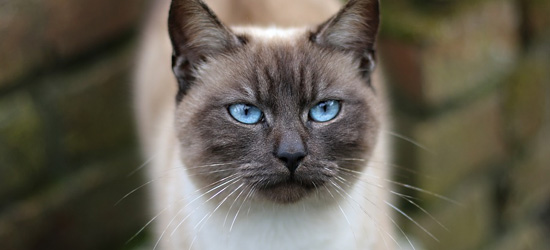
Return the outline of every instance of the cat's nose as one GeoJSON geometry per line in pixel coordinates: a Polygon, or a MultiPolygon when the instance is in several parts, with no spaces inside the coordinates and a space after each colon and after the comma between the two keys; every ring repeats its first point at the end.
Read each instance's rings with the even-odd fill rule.
{"type": "Polygon", "coordinates": [[[293,174],[298,167],[302,159],[306,156],[305,152],[299,152],[293,153],[287,152],[283,152],[277,155],[278,158],[285,163],[285,165],[289,170],[293,174]]]}
{"type": "Polygon", "coordinates": [[[292,133],[288,133],[284,136],[283,136],[276,151],[276,157],[280,159],[285,165],[291,173],[295,172],[303,158],[307,155],[307,151],[303,142],[299,135],[292,133]]]}

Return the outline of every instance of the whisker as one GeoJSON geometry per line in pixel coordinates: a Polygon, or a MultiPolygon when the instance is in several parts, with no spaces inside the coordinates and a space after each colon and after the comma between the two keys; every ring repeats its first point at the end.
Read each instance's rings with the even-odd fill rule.
{"type": "MultiPolygon", "coordinates": [[[[391,167],[392,169],[406,172],[410,174],[419,175],[417,176],[427,177],[424,175],[420,175],[417,171],[404,167],[400,166],[396,164],[379,161],[372,159],[347,158],[339,158],[341,159],[336,159],[336,161],[356,161],[368,163],[372,163],[374,164],[368,166],[371,167],[379,169],[384,169],[387,167],[391,167]],[[383,166],[379,166],[380,163],[383,166]]],[[[394,173],[394,175],[395,175],[402,178],[410,178],[409,175],[405,175],[404,173],[394,173]]]]}
{"type": "Polygon", "coordinates": [[[200,232],[205,224],[207,223],[210,218],[222,205],[226,200],[241,188],[244,186],[244,183],[242,183],[228,195],[223,199],[208,217],[205,222],[199,229],[198,231],[200,232]]]}
{"type": "Polygon", "coordinates": [[[428,153],[435,154],[434,152],[428,149],[428,148],[416,141],[411,138],[408,137],[391,131],[382,130],[382,132],[386,133],[393,136],[408,142],[428,152],[428,153]]]}
{"type": "MultiPolygon", "coordinates": [[[[367,177],[371,177],[377,179],[397,185],[405,188],[413,190],[430,195],[454,204],[459,206],[463,206],[463,205],[456,201],[452,199],[436,193],[428,191],[424,189],[407,184],[391,180],[377,176],[371,174],[359,172],[357,171],[339,167],[336,168],[351,173],[359,175],[363,175],[367,177]]],[[[355,176],[361,181],[362,181],[359,177],[355,176]]]]}
{"type": "Polygon", "coordinates": [[[230,212],[232,208],[241,195],[243,194],[246,189],[242,189],[237,196],[230,206],[224,219],[223,225],[221,226],[225,227],[226,223],[227,220],[230,212]]]}
{"type": "Polygon", "coordinates": [[[239,207],[234,217],[230,227],[229,232],[231,232],[236,220],[243,205],[246,201],[251,195],[253,192],[253,187],[251,187],[250,190],[239,207]]]}
{"type": "MultiPolygon", "coordinates": [[[[178,211],[170,221],[161,234],[154,247],[153,250],[155,250],[158,245],[169,227],[170,227],[179,214],[186,208],[200,198],[209,193],[239,178],[239,176],[237,176],[230,180],[224,182],[212,188],[206,192],[197,197],[191,201],[186,205],[178,210],[178,211]]],[[[177,231],[178,227],[183,223],[183,221],[173,230],[177,231]]],[[[235,174],[229,176],[223,179],[230,178],[237,174],[235,174]]],[[[189,217],[192,213],[191,213],[185,217],[184,220],[189,217]]],[[[180,201],[185,199],[186,198],[181,198],[180,201]]]]}
{"type": "Polygon", "coordinates": [[[360,182],[373,186],[378,187],[378,188],[386,190],[387,189],[383,186],[379,184],[375,183],[368,182],[360,178],[361,177],[355,174],[356,173],[346,172],[342,172],[340,173],[354,178],[359,182],[360,182]]]}
{"type": "Polygon", "coordinates": [[[458,202],[454,200],[439,194],[432,192],[428,191],[424,189],[407,184],[402,183],[394,181],[389,180],[385,180],[385,181],[404,187],[408,189],[414,190],[420,192],[431,195],[438,198],[454,204],[462,207],[463,205],[458,202]]]}
{"type": "MultiPolygon", "coordinates": [[[[439,225],[446,230],[449,231],[445,226],[436,219],[428,212],[420,206],[408,198],[413,198],[413,197],[406,195],[390,190],[388,190],[389,192],[398,196],[404,199],[418,208],[423,212],[426,214],[439,225]]],[[[437,238],[430,233],[424,228],[415,221],[409,216],[407,215],[396,207],[390,204],[387,204],[391,206],[403,215],[413,222],[422,229],[429,235],[437,241],[438,241],[437,238]]],[[[359,179],[360,182],[369,184],[371,183],[369,183],[359,179]]],[[[355,176],[353,177],[357,178],[359,177],[355,176]]],[[[387,203],[389,202],[385,201],[383,202],[387,203]]]]}
{"type": "Polygon", "coordinates": [[[427,215],[440,226],[448,232],[450,232],[450,230],[441,223],[434,217],[432,215],[419,205],[408,198],[408,196],[400,194],[396,192],[392,191],[390,191],[391,193],[396,195],[400,197],[413,205],[419,209],[425,214],[427,215]]]}
{"type": "MultiPolygon", "coordinates": [[[[147,182],[139,186],[128,193],[116,202],[114,206],[116,206],[129,196],[137,191],[142,188],[160,179],[168,176],[170,174],[166,174],[161,176],[147,182]]],[[[186,174],[188,177],[197,176],[205,174],[221,173],[224,172],[233,171],[233,169],[225,169],[221,170],[216,170],[202,173],[194,174],[186,174]]],[[[172,170],[181,169],[177,167],[175,168],[171,168],[165,171],[166,173],[172,170]]]]}
{"type": "Polygon", "coordinates": [[[347,223],[351,231],[355,241],[356,247],[356,249],[358,245],[357,243],[357,239],[354,231],[348,218],[348,217],[340,205],[338,201],[334,196],[327,186],[324,186],[327,191],[329,194],[333,199],[336,203],[336,204],[341,212],[347,223]]]}
{"type": "Polygon", "coordinates": [[[160,153],[156,153],[158,154],[155,154],[145,161],[138,167],[127,175],[126,177],[129,177],[133,175],[149,164],[153,159],[157,157],[160,153]]]}
{"type": "Polygon", "coordinates": [[[197,237],[197,236],[196,234],[191,242],[190,246],[189,246],[188,250],[191,250],[193,245],[194,245],[194,243],[197,237]]]}
{"type": "Polygon", "coordinates": [[[120,203],[126,198],[138,190],[152,183],[158,179],[154,179],[152,180],[147,182],[139,186],[128,193],[118,200],[114,205],[115,206],[116,206],[120,203]]]}
{"type": "MultiPolygon", "coordinates": [[[[403,230],[398,224],[388,213],[384,212],[384,214],[390,221],[401,233],[407,241],[413,250],[415,250],[414,244],[412,242],[403,230]]],[[[387,190],[387,189],[382,186],[377,185],[364,181],[358,177],[350,174],[351,177],[357,178],[360,182],[357,183],[360,184],[370,184],[377,187],[387,190]]],[[[386,211],[382,209],[368,198],[364,195],[362,195],[365,200],[378,209],[382,211],[386,211]]],[[[396,242],[396,243],[401,250],[401,245],[396,242]]]]}
{"type": "Polygon", "coordinates": [[[220,166],[236,164],[237,164],[241,163],[236,161],[235,162],[221,163],[217,163],[204,165],[191,167],[186,167],[187,170],[194,169],[210,167],[220,166]]]}
{"type": "MultiPolygon", "coordinates": [[[[229,181],[224,183],[226,186],[224,187],[205,201],[197,207],[192,210],[176,227],[171,233],[170,236],[171,238],[173,235],[185,220],[191,215],[205,204],[217,196],[228,188],[232,185],[236,183],[240,180],[240,176],[238,176],[229,181]]],[[[196,198],[199,198],[213,190],[211,190],[196,198]]],[[[188,206],[186,204],[186,206],[184,208],[188,206]]]]}
{"type": "MultiPolygon", "coordinates": [[[[166,172],[168,172],[173,170],[180,169],[179,167],[174,167],[176,168],[171,168],[166,170],[164,175],[158,177],[146,182],[143,184],[132,190],[117,201],[114,206],[116,206],[129,196],[137,191],[142,188],[160,179],[168,176],[170,174],[166,172]]],[[[186,175],[189,176],[195,176],[193,175],[186,175]]]]}
{"type": "Polygon", "coordinates": [[[388,191],[392,194],[394,194],[401,197],[402,198],[406,198],[411,200],[415,200],[422,201],[421,199],[413,196],[404,194],[391,190],[388,191]]]}
{"type": "MultiPolygon", "coordinates": [[[[331,181],[331,183],[341,190],[344,194],[345,194],[354,202],[355,202],[362,212],[368,216],[377,226],[376,228],[378,232],[382,235],[382,231],[387,235],[388,235],[393,242],[401,249],[400,245],[394,237],[389,233],[384,230],[381,231],[379,227],[378,228],[378,223],[366,210],[362,205],[358,202],[347,192],[341,187],[335,183],[331,181]]],[[[341,178],[336,180],[352,189],[352,186],[346,182],[346,180],[341,177],[339,177],[341,178]]],[[[384,237],[381,237],[383,240],[386,247],[387,249],[388,247],[387,243],[384,237]]],[[[368,198],[364,197],[366,200],[370,200],[368,198]]],[[[384,214],[388,217],[387,213],[384,214]]]]}
{"type": "Polygon", "coordinates": [[[168,206],[166,207],[158,213],[142,227],[141,227],[139,231],[132,236],[129,240],[127,240],[125,244],[127,244],[133,240],[136,237],[148,226],[159,216],[167,210],[167,209],[172,206],[168,206]]]}
{"type": "Polygon", "coordinates": [[[426,229],[421,225],[413,219],[407,214],[392,204],[384,200],[384,204],[385,203],[404,216],[420,228],[427,234],[436,241],[440,243],[439,239],[438,239],[426,229]]]}
{"type": "Polygon", "coordinates": [[[413,173],[417,173],[418,172],[411,169],[397,165],[397,164],[381,161],[374,159],[354,158],[337,158],[334,160],[339,161],[353,161],[366,162],[366,163],[370,162],[382,164],[386,166],[392,167],[398,169],[413,173]]]}
{"type": "Polygon", "coordinates": [[[219,173],[234,171],[236,170],[232,169],[221,169],[219,170],[214,170],[206,172],[202,172],[194,174],[189,175],[187,175],[191,177],[192,176],[198,176],[210,174],[219,173]]]}
{"type": "MultiPolygon", "coordinates": [[[[127,244],[133,240],[136,237],[157,218],[169,208],[178,202],[180,202],[187,198],[188,197],[183,197],[185,198],[180,199],[172,204],[171,204],[167,206],[158,213],[150,220],[136,233],[125,243],[127,244]]],[[[231,176],[229,176],[227,177],[212,183],[209,185],[199,189],[195,190],[195,193],[210,186],[215,185],[220,182],[224,180],[224,179],[231,178],[231,176]]],[[[156,179],[153,180],[149,182],[152,182],[156,180],[156,179]]]]}

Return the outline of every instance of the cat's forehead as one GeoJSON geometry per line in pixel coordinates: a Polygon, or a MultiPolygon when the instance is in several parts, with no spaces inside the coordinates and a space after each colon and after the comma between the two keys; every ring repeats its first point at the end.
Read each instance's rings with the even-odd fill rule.
{"type": "Polygon", "coordinates": [[[240,100],[270,106],[282,103],[289,105],[293,103],[300,106],[327,99],[339,99],[359,96],[366,86],[365,79],[361,79],[358,62],[349,55],[342,52],[325,48],[312,43],[309,39],[307,29],[286,29],[270,28],[266,29],[250,28],[234,28],[234,32],[245,37],[248,42],[245,46],[231,53],[215,58],[201,68],[198,78],[205,84],[209,86],[208,90],[220,97],[228,97],[227,102],[240,100]]]}
{"type": "Polygon", "coordinates": [[[276,26],[271,26],[262,28],[258,27],[235,26],[231,28],[236,34],[243,35],[256,41],[271,42],[292,42],[303,35],[308,30],[305,28],[280,28],[276,26]]]}

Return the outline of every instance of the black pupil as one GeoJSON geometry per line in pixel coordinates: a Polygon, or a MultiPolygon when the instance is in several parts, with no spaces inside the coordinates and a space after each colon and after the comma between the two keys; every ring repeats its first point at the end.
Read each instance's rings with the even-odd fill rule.
{"type": "Polygon", "coordinates": [[[249,111],[250,107],[245,105],[243,109],[244,115],[247,116],[248,116],[249,111]]]}
{"type": "Polygon", "coordinates": [[[326,113],[328,109],[328,105],[329,106],[327,102],[322,102],[324,103],[320,103],[320,108],[322,109],[324,113],[326,113]]]}

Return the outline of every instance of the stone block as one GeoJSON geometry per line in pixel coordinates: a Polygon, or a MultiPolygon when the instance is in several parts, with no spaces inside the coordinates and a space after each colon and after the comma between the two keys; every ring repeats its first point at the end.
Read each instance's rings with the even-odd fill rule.
{"type": "Polygon", "coordinates": [[[503,101],[506,129],[511,141],[515,144],[514,147],[520,150],[531,142],[537,137],[543,127],[544,119],[548,119],[550,94],[550,72],[549,68],[550,62],[550,46],[546,43],[531,49],[525,57],[521,60],[504,89],[503,96],[503,101]]]}
{"type": "Polygon", "coordinates": [[[535,221],[542,221],[543,217],[550,213],[550,182],[547,180],[550,175],[550,149],[547,144],[550,140],[550,117],[547,117],[546,121],[543,125],[546,129],[540,134],[538,139],[531,147],[527,148],[527,153],[521,158],[517,160],[508,173],[509,187],[509,196],[504,209],[504,221],[508,224],[512,224],[518,221],[530,220],[535,221]]]}
{"type": "Polygon", "coordinates": [[[534,41],[544,37],[548,37],[550,34],[550,29],[547,28],[550,27],[550,15],[547,13],[550,13],[550,2],[546,0],[519,0],[520,9],[522,10],[522,19],[524,36],[526,36],[529,41],[526,42],[534,42],[534,41]]]}
{"type": "Polygon", "coordinates": [[[2,1],[0,5],[0,59],[0,88],[5,87],[12,81],[22,76],[30,70],[45,62],[48,53],[43,47],[43,31],[42,29],[44,20],[43,9],[43,1],[33,0],[13,0],[9,1],[2,1]]]}
{"type": "Polygon", "coordinates": [[[429,232],[436,237],[438,241],[429,236],[427,233],[412,222],[404,219],[406,231],[411,238],[419,242],[420,249],[427,250],[461,250],[482,249],[481,247],[493,233],[493,223],[495,223],[494,209],[492,201],[492,189],[490,180],[482,178],[471,178],[456,186],[456,188],[453,192],[448,194],[449,197],[459,203],[460,205],[441,200],[433,202],[424,208],[438,221],[436,221],[429,216],[419,211],[411,216],[413,218],[429,232]],[[438,224],[441,223],[448,231],[438,224]]]}
{"type": "Polygon", "coordinates": [[[507,174],[507,190],[509,194],[505,205],[503,218],[506,223],[511,224],[524,220],[543,221],[543,217],[550,215],[550,184],[547,179],[550,174],[550,149],[548,145],[550,138],[550,86],[548,82],[550,73],[547,69],[550,59],[549,55],[550,48],[547,43],[537,47],[526,56],[507,89],[503,99],[504,101],[508,128],[508,132],[513,140],[517,156],[507,174]]]}
{"type": "Polygon", "coordinates": [[[46,170],[45,167],[47,159],[47,155],[46,148],[48,147],[44,133],[44,122],[36,107],[36,103],[32,99],[30,94],[25,91],[19,91],[0,98],[0,207],[6,206],[5,202],[11,199],[23,190],[27,190],[35,185],[35,180],[40,178],[46,170]]]}
{"type": "Polygon", "coordinates": [[[143,4],[143,0],[121,0],[117,1],[103,0],[54,0],[48,1],[26,0],[10,0],[0,3],[0,58],[0,88],[4,87],[22,76],[39,68],[47,68],[60,62],[67,61],[74,57],[87,53],[120,36],[135,26],[140,14],[143,4]]]}
{"type": "Polygon", "coordinates": [[[550,241],[547,236],[547,233],[544,228],[541,227],[535,223],[523,223],[512,228],[506,232],[501,236],[493,243],[489,246],[483,249],[494,250],[546,250],[550,245],[550,241]]]}
{"type": "Polygon", "coordinates": [[[66,164],[73,165],[90,160],[102,155],[108,155],[120,150],[133,142],[134,130],[131,105],[130,76],[132,61],[133,46],[127,46],[119,51],[82,67],[45,79],[41,83],[41,88],[35,89],[36,95],[40,95],[41,104],[47,107],[53,113],[49,116],[56,118],[52,122],[57,129],[58,134],[59,147],[63,149],[66,164]]]}
{"type": "Polygon", "coordinates": [[[502,74],[508,72],[517,58],[518,51],[517,16],[513,2],[500,0],[498,1],[484,1],[466,6],[459,11],[444,15],[431,14],[415,11],[404,3],[398,4],[388,4],[384,6],[384,20],[379,43],[382,59],[390,80],[395,86],[396,91],[404,101],[429,107],[442,105],[481,89],[488,87],[489,83],[499,81],[502,74]]]}
{"type": "Polygon", "coordinates": [[[139,175],[134,175],[128,178],[128,174],[139,165],[134,154],[128,154],[101,161],[96,162],[70,174],[63,179],[8,207],[0,212],[0,242],[2,242],[2,249],[19,250],[62,249],[122,249],[126,241],[130,239],[147,221],[144,200],[145,191],[143,189],[131,195],[115,206],[118,200],[143,182],[139,175]]]}
{"type": "Polygon", "coordinates": [[[57,56],[64,58],[83,53],[83,52],[119,35],[126,30],[135,26],[136,22],[140,15],[143,1],[139,0],[120,0],[116,1],[108,0],[50,0],[45,2],[44,7],[44,12],[47,17],[44,32],[45,43],[49,45],[49,49],[57,56]]]}
{"type": "MultiPolygon", "coordinates": [[[[471,103],[451,112],[448,112],[429,120],[421,121],[412,130],[412,138],[428,150],[416,147],[416,170],[420,173],[417,177],[417,185],[429,191],[442,194],[449,192],[451,188],[472,177],[487,172],[491,164],[506,161],[507,157],[507,147],[503,135],[501,110],[498,94],[492,94],[478,99],[471,103]]],[[[422,198],[430,199],[429,195],[422,198]]]]}

